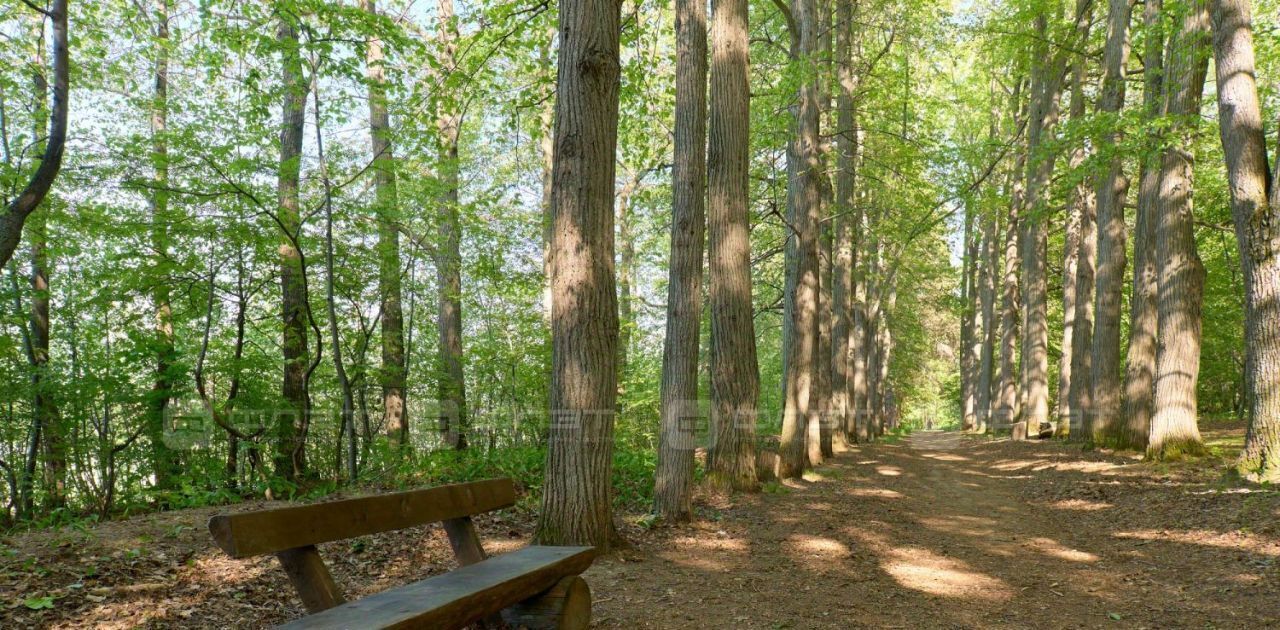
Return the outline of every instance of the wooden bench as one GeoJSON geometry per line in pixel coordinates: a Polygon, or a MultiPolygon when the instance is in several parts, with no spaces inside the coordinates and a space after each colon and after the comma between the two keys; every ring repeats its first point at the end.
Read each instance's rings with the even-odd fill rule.
{"type": "Polygon", "coordinates": [[[586,628],[590,622],[591,594],[581,575],[594,559],[594,548],[531,546],[488,559],[470,516],[514,505],[515,489],[511,479],[495,479],[301,506],[211,517],[208,527],[216,544],[233,559],[275,554],[310,615],[280,627],[287,628],[459,628],[479,622],[487,626],[509,625],[532,628],[586,628]],[[319,554],[315,545],[436,522],[442,522],[460,569],[347,603],[319,554]]]}

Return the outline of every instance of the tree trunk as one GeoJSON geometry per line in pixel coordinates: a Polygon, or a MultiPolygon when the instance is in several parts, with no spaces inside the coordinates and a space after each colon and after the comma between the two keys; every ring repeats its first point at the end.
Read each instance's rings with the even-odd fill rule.
{"type": "Polygon", "coordinates": [[[832,315],[831,294],[833,275],[833,267],[831,263],[833,239],[830,229],[829,211],[831,207],[829,182],[823,166],[819,181],[822,189],[821,217],[817,237],[819,250],[817,255],[819,281],[817,299],[817,331],[814,362],[813,412],[810,417],[807,441],[808,458],[811,465],[818,465],[833,455],[831,415],[830,405],[832,377],[829,367],[832,344],[832,315]]]}
{"type": "Polygon", "coordinates": [[[1162,153],[1159,215],[1156,227],[1156,249],[1158,276],[1158,338],[1154,412],[1147,452],[1149,459],[1164,460],[1202,452],[1203,446],[1197,424],[1197,383],[1199,370],[1204,269],[1196,250],[1192,190],[1194,157],[1188,148],[1193,146],[1207,68],[1209,45],[1209,20],[1206,0],[1193,0],[1179,32],[1171,42],[1167,68],[1169,80],[1165,84],[1165,110],[1172,119],[1168,144],[1162,153]]]}
{"type": "MultiPolygon", "coordinates": [[[[1158,291],[1154,252],[1156,216],[1161,176],[1158,156],[1144,150],[1140,163],[1138,206],[1134,232],[1134,265],[1124,392],[1124,424],[1116,433],[1116,447],[1145,450],[1153,411],[1158,317],[1156,300],[1158,291]]],[[[1163,115],[1163,12],[1161,0],[1146,0],[1144,8],[1144,118],[1149,121],[1163,115]]]]}
{"type": "Polygon", "coordinates": [[[748,0],[714,0],[708,110],[708,242],[709,296],[711,311],[711,370],[713,442],[708,453],[708,478],[712,485],[741,490],[757,488],[755,440],[759,386],[750,268],[749,213],[749,141],[748,0]]]}
{"type": "Polygon", "coordinates": [[[618,319],[614,255],[613,201],[619,96],[620,1],[616,0],[567,0],[561,2],[554,163],[552,178],[552,365],[549,403],[551,420],[544,488],[536,538],[541,544],[589,544],[606,551],[616,536],[611,514],[614,416],[616,412],[618,319]]]}
{"type": "Polygon", "coordinates": [[[151,245],[155,259],[152,298],[155,311],[156,369],[148,420],[148,437],[151,442],[151,464],[157,488],[164,490],[172,489],[180,472],[177,454],[164,443],[165,413],[176,385],[174,371],[177,358],[175,349],[173,320],[169,286],[169,225],[173,221],[169,209],[169,166],[167,128],[168,107],[169,41],[169,0],[155,0],[153,16],[156,42],[153,95],[151,110],[153,188],[151,192],[151,245]]]}
{"type": "Polygon", "coordinates": [[[1276,323],[1280,322],[1280,191],[1271,186],[1259,98],[1255,78],[1250,0],[1213,0],[1212,8],[1220,132],[1226,163],[1236,234],[1240,249],[1246,297],[1246,389],[1249,393],[1249,425],[1245,445],[1236,467],[1241,476],[1257,482],[1280,482],[1280,330],[1276,323]]]}
{"type": "MultiPolygon", "coordinates": [[[[1078,267],[1082,242],[1083,202],[1073,189],[1067,208],[1067,224],[1064,238],[1062,290],[1063,316],[1063,329],[1059,370],[1057,422],[1055,429],[1055,437],[1068,437],[1071,415],[1070,393],[1072,385],[1072,355],[1076,324],[1076,306],[1078,297],[1077,286],[1078,267]]],[[[1083,154],[1083,148],[1079,147],[1073,151],[1070,164],[1077,168],[1083,160],[1077,160],[1077,154],[1083,154]]]]}
{"type": "MultiPolygon", "coordinates": [[[[29,216],[28,231],[30,238],[31,272],[30,279],[32,291],[30,320],[31,348],[30,357],[34,395],[33,423],[43,431],[45,486],[48,508],[57,508],[65,505],[67,496],[67,437],[54,397],[55,386],[50,373],[50,314],[51,296],[50,277],[52,269],[48,249],[48,204],[37,207],[29,216]]],[[[42,139],[50,114],[48,106],[48,85],[45,73],[45,55],[44,19],[41,15],[35,20],[37,45],[32,63],[33,101],[33,138],[38,138],[36,150],[42,150],[42,139]]]]}
{"type": "Polygon", "coordinates": [[[784,315],[784,408],[780,450],[780,477],[799,478],[806,467],[808,426],[816,412],[814,390],[818,327],[818,308],[819,276],[817,234],[820,216],[819,92],[817,78],[812,71],[819,45],[817,4],[815,0],[792,0],[791,12],[795,19],[791,63],[802,65],[805,75],[797,91],[797,102],[793,107],[793,135],[788,144],[788,196],[787,221],[790,231],[786,251],[787,258],[784,315]]]}
{"type": "Polygon", "coordinates": [[[1020,278],[1021,256],[1018,246],[1021,231],[1020,218],[1025,201],[1023,182],[1021,175],[1025,167],[1026,152],[1019,151],[1011,175],[1011,200],[1005,230],[1003,277],[1001,294],[1000,341],[1000,364],[996,410],[990,427],[995,430],[1011,429],[1020,417],[1021,399],[1016,375],[1020,326],[1020,278]]]}
{"type": "Polygon", "coordinates": [[[306,381],[308,368],[307,291],[300,246],[302,220],[299,204],[299,181],[302,152],[307,86],[305,81],[296,28],[286,17],[279,24],[278,38],[282,51],[282,80],[283,98],[278,181],[278,224],[283,233],[279,249],[282,298],[283,349],[284,369],[282,393],[287,409],[278,414],[276,424],[276,449],[274,466],[279,476],[292,481],[305,471],[305,431],[310,415],[310,404],[306,381]]]}
{"type": "Polygon", "coordinates": [[[325,246],[325,267],[326,271],[325,298],[334,368],[341,394],[340,424],[337,441],[338,445],[336,461],[335,475],[341,475],[343,455],[341,447],[344,436],[348,439],[346,458],[348,481],[354,482],[358,479],[357,444],[355,428],[353,387],[347,373],[343,357],[336,304],[335,285],[333,191],[326,160],[323,138],[323,120],[319,85],[317,81],[313,85],[315,135],[319,165],[324,192],[325,246]]]}
{"type": "Polygon", "coordinates": [[[856,434],[852,371],[853,355],[858,352],[859,340],[855,337],[854,314],[855,289],[853,273],[857,257],[857,235],[861,226],[857,224],[855,205],[857,136],[855,118],[855,95],[857,87],[852,44],[855,0],[836,0],[836,37],[835,64],[838,83],[836,125],[837,176],[833,212],[834,228],[832,302],[833,321],[831,366],[832,376],[831,411],[845,440],[853,440],[856,434]]]}
{"type": "MultiPolygon", "coordinates": [[[[386,103],[383,42],[376,35],[368,40],[366,54],[369,118],[375,190],[378,239],[376,248],[378,260],[382,366],[379,374],[387,435],[393,444],[406,448],[410,447],[406,392],[407,369],[404,348],[404,325],[402,303],[400,246],[397,224],[399,220],[399,204],[391,126],[386,103]]],[[[363,9],[372,15],[377,13],[375,0],[362,0],[363,9]]]]}
{"type": "Polygon", "coordinates": [[[976,332],[977,314],[975,293],[977,281],[976,269],[978,250],[978,239],[975,228],[976,218],[976,200],[966,199],[964,203],[965,220],[964,225],[961,300],[960,369],[962,408],[962,431],[973,431],[977,426],[977,392],[976,371],[979,358],[978,348],[975,344],[978,336],[976,332]]]}
{"type": "MultiPolygon", "coordinates": [[[[440,140],[439,169],[442,191],[439,201],[439,237],[436,247],[436,258],[438,301],[439,366],[438,370],[439,428],[446,446],[459,450],[467,448],[468,415],[463,362],[461,259],[460,249],[461,229],[459,201],[460,167],[458,152],[461,117],[456,105],[457,94],[447,93],[441,96],[437,122],[440,140]]],[[[457,32],[452,0],[438,0],[440,66],[448,78],[454,76],[457,32]]]]}
{"type": "Polygon", "coordinates": [[[698,370],[704,237],[705,233],[707,72],[706,4],[700,0],[679,0],[676,5],[675,26],[677,45],[675,146],[672,179],[673,198],[667,312],[661,387],[661,423],[654,494],[654,512],[667,521],[689,521],[692,516],[691,497],[698,416],[698,370]]]}
{"type": "MultiPolygon", "coordinates": [[[[1033,67],[1039,81],[1033,78],[1032,107],[1028,128],[1027,213],[1023,218],[1021,234],[1023,323],[1021,357],[1021,389],[1024,400],[1023,429],[1014,433],[1014,439],[1035,437],[1048,419],[1048,349],[1046,257],[1047,251],[1050,185],[1055,163],[1052,147],[1048,146],[1059,118],[1060,102],[1068,58],[1079,43],[1087,41],[1091,20],[1092,0],[1077,0],[1072,32],[1066,44],[1051,50],[1047,38],[1039,47],[1033,67]]],[[[1046,32],[1047,15],[1037,16],[1036,30],[1043,36],[1046,32]]]]}
{"type": "MultiPolygon", "coordinates": [[[[1096,208],[1097,198],[1085,179],[1075,187],[1072,196],[1073,213],[1078,217],[1077,253],[1074,263],[1074,278],[1064,277],[1064,320],[1068,317],[1065,288],[1069,280],[1073,290],[1070,317],[1073,327],[1070,335],[1064,334],[1059,394],[1060,414],[1057,436],[1066,437],[1081,434],[1082,405],[1088,402],[1091,373],[1091,352],[1094,317],[1095,272],[1098,235],[1096,208]]],[[[1086,73],[1083,60],[1076,60],[1074,72],[1075,77],[1071,105],[1072,120],[1083,121],[1085,114],[1086,73]]],[[[1074,172],[1083,168],[1088,157],[1088,150],[1083,146],[1072,152],[1071,167],[1074,172]]]]}
{"type": "Polygon", "coordinates": [[[981,254],[982,268],[979,279],[979,307],[982,324],[980,332],[980,350],[977,387],[978,431],[985,433],[990,423],[993,399],[994,365],[996,357],[997,334],[997,324],[995,320],[996,294],[996,277],[999,264],[999,259],[996,245],[1000,238],[999,227],[994,212],[988,211],[984,213],[982,228],[982,247],[981,254]]]}
{"type": "MultiPolygon", "coordinates": [[[[1119,376],[1121,303],[1126,262],[1125,253],[1126,228],[1124,209],[1129,183],[1123,172],[1124,156],[1114,149],[1097,181],[1097,284],[1093,310],[1095,319],[1094,330],[1089,349],[1088,382],[1072,390],[1073,402],[1083,422],[1082,439],[1101,442],[1121,424],[1119,416],[1121,395],[1119,376]]],[[[1119,126],[1118,116],[1125,100],[1125,74],[1130,49],[1128,36],[1132,10],[1130,0],[1111,0],[1109,4],[1106,41],[1104,53],[1102,93],[1098,108],[1100,115],[1110,117],[1113,125],[1119,126]]],[[[1123,135],[1114,129],[1104,139],[1103,145],[1114,148],[1122,145],[1123,135]]],[[[1145,63],[1153,63],[1152,58],[1146,56],[1145,63]]],[[[1160,53],[1158,46],[1155,51],[1158,60],[1160,53]]]]}
{"type": "Polygon", "coordinates": [[[617,194],[617,209],[618,269],[619,317],[620,321],[618,367],[620,395],[625,392],[625,379],[629,353],[636,324],[633,301],[633,289],[636,254],[631,220],[633,196],[639,185],[640,174],[635,172],[626,177],[623,186],[617,194]]]}
{"type": "MultiPolygon", "coordinates": [[[[52,66],[54,79],[47,137],[44,142],[39,164],[21,192],[10,200],[4,212],[0,214],[0,269],[7,265],[20,243],[24,223],[30,215],[38,209],[60,171],[63,157],[68,123],[69,97],[68,13],[66,0],[52,0],[45,11],[52,28],[52,66]]],[[[38,67],[43,78],[43,17],[40,17],[41,29],[41,53],[38,67]]],[[[39,98],[43,101],[47,96],[47,83],[39,98]]],[[[35,137],[45,136],[43,125],[35,137]]]]}

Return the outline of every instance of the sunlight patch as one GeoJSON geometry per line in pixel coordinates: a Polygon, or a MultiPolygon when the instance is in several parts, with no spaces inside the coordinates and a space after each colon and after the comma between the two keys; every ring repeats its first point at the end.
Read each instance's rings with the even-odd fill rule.
{"type": "Polygon", "coordinates": [[[1056,509],[1076,511],[1100,511],[1116,507],[1111,503],[1081,499],[1064,499],[1048,503],[1049,507],[1056,509]]]}
{"type": "Polygon", "coordinates": [[[885,466],[876,466],[876,472],[881,475],[886,476],[902,476],[902,469],[898,467],[885,465],[885,466]]]}
{"type": "Polygon", "coordinates": [[[1062,545],[1056,541],[1046,538],[1036,538],[1029,541],[1029,546],[1047,555],[1067,561],[1085,563],[1097,562],[1100,558],[1094,554],[1069,548],[1062,545]]]}
{"type": "Polygon", "coordinates": [[[798,550],[812,556],[819,556],[827,558],[840,558],[847,557],[850,553],[848,546],[842,542],[828,538],[797,534],[790,537],[788,544],[798,550]]]}
{"type": "Polygon", "coordinates": [[[903,494],[893,490],[881,488],[850,488],[844,493],[852,496],[861,497],[892,498],[906,498],[903,494]]]}
{"type": "Polygon", "coordinates": [[[1205,546],[1226,549],[1246,550],[1252,553],[1280,558],[1280,543],[1273,539],[1244,532],[1219,532],[1208,530],[1171,531],[1167,530],[1139,530],[1114,533],[1115,538],[1134,539],[1151,542],[1170,542],[1205,546]]]}
{"type": "Polygon", "coordinates": [[[1014,595],[1012,589],[1000,579],[970,570],[966,565],[956,560],[919,548],[896,548],[889,551],[889,557],[882,565],[885,571],[904,587],[934,595],[959,598],[977,598],[995,601],[1006,601],[1014,595]]]}

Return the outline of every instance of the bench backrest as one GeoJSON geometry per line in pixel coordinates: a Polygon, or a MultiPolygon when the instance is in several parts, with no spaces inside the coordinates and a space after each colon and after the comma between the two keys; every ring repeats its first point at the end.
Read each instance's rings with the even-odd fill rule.
{"type": "Polygon", "coordinates": [[[245,558],[437,522],[457,521],[466,517],[511,506],[515,501],[514,485],[509,477],[307,505],[211,517],[208,527],[217,545],[233,558],[245,558]]]}

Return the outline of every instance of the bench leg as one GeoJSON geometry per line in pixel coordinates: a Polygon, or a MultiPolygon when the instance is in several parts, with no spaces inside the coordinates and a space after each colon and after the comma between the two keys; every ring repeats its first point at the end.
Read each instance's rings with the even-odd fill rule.
{"type": "Polygon", "coordinates": [[[572,576],[561,579],[554,587],[543,593],[503,611],[502,616],[508,625],[518,628],[524,627],[533,630],[584,630],[590,626],[592,604],[589,586],[581,576],[572,576]]]}

